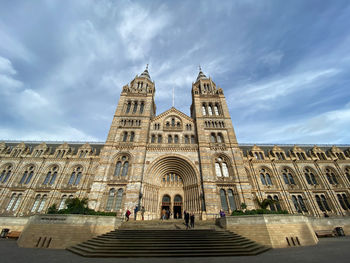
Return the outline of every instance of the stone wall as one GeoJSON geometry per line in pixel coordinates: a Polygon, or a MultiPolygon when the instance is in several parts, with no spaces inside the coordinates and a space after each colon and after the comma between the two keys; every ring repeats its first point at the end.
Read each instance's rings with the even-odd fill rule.
{"type": "Polygon", "coordinates": [[[219,219],[219,223],[224,227],[229,230],[236,233],[253,240],[261,244],[275,248],[280,248],[292,246],[303,246],[314,245],[318,243],[318,239],[315,234],[313,229],[307,217],[295,215],[259,215],[255,216],[231,216],[219,219]]]}
{"type": "Polygon", "coordinates": [[[335,227],[342,227],[345,233],[345,235],[350,235],[350,217],[336,217],[322,218],[312,217],[308,217],[308,219],[310,223],[315,231],[320,230],[334,230],[335,227]]]}
{"type": "Polygon", "coordinates": [[[75,244],[79,243],[110,231],[114,230],[120,226],[123,220],[115,217],[103,216],[73,215],[36,215],[29,218],[28,222],[23,231],[18,241],[18,245],[21,247],[57,248],[63,249],[75,244]]]}
{"type": "Polygon", "coordinates": [[[28,221],[29,217],[18,217],[11,216],[7,217],[0,217],[0,231],[5,228],[11,229],[9,230],[11,231],[23,231],[24,228],[28,221]]]}

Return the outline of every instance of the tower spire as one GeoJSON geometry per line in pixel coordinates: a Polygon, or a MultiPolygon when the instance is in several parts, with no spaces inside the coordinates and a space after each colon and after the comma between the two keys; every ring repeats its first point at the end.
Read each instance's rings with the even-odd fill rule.
{"type": "Polygon", "coordinates": [[[199,71],[196,81],[198,81],[200,79],[207,79],[206,75],[202,72],[202,69],[200,65],[199,66],[199,71]]]}
{"type": "Polygon", "coordinates": [[[140,76],[140,77],[144,77],[149,79],[150,80],[151,80],[150,75],[148,71],[149,64],[146,64],[146,67],[144,71],[140,76]]]}

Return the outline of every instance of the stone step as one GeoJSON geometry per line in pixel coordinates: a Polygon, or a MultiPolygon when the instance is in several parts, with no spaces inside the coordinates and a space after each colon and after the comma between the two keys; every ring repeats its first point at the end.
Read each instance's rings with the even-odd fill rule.
{"type": "Polygon", "coordinates": [[[116,230],[94,238],[72,247],[68,248],[68,250],[80,255],[90,257],[155,257],[204,256],[253,255],[264,252],[269,249],[239,235],[226,231],[204,230],[161,230],[116,230]]]}

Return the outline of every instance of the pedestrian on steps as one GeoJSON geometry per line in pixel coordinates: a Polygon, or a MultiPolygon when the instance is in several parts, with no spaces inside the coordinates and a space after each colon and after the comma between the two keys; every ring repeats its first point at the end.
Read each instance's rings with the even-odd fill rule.
{"type": "Polygon", "coordinates": [[[144,206],[142,206],[141,211],[142,220],[144,220],[144,216],[145,210],[144,206]]]}
{"type": "Polygon", "coordinates": [[[186,226],[186,231],[189,227],[189,222],[190,216],[188,212],[186,210],[184,213],[184,217],[186,226]]]}
{"type": "Polygon", "coordinates": [[[164,220],[166,216],[166,211],[163,207],[162,212],[162,214],[161,219],[164,220]]]}
{"type": "Polygon", "coordinates": [[[139,209],[138,206],[135,206],[134,211],[134,218],[135,222],[137,218],[137,213],[139,209]]]}
{"type": "Polygon", "coordinates": [[[126,221],[129,221],[129,217],[131,213],[128,209],[125,214],[126,218],[126,221]]]}
{"type": "Polygon", "coordinates": [[[193,228],[194,228],[195,218],[195,216],[193,212],[192,212],[190,216],[190,227],[193,228]]]}

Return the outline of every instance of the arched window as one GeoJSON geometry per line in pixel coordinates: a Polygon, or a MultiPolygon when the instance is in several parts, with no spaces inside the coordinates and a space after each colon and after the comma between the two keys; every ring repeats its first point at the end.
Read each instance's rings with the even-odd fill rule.
{"type": "Polygon", "coordinates": [[[298,195],[298,202],[303,212],[308,212],[308,211],[304,202],[304,200],[302,196],[300,195],[298,195]]]}
{"type": "Polygon", "coordinates": [[[13,206],[13,205],[17,198],[17,196],[15,193],[13,194],[12,195],[8,205],[6,209],[8,211],[10,211],[13,206]]]}
{"type": "Polygon", "coordinates": [[[55,166],[53,166],[48,172],[44,180],[43,185],[53,185],[57,176],[58,168],[55,166]]]}
{"type": "Polygon", "coordinates": [[[316,200],[316,201],[318,205],[320,210],[324,212],[325,210],[325,208],[324,208],[320,198],[319,195],[317,195],[315,196],[316,200]]]}
{"type": "Polygon", "coordinates": [[[268,172],[267,173],[265,169],[261,169],[260,171],[260,175],[261,181],[263,185],[273,185],[270,174],[268,172]]]}
{"type": "Polygon", "coordinates": [[[171,124],[174,128],[175,124],[175,118],[172,118],[171,120],[171,124]]]}
{"type": "Polygon", "coordinates": [[[324,212],[324,211],[328,210],[326,211],[331,211],[331,210],[324,195],[323,194],[321,195],[315,195],[316,201],[318,205],[320,210],[324,212]]]}
{"type": "Polygon", "coordinates": [[[115,193],[115,189],[113,188],[111,189],[110,189],[107,201],[106,210],[109,211],[112,209],[114,198],[115,193]]]}
{"type": "Polygon", "coordinates": [[[289,170],[285,169],[283,169],[282,172],[282,176],[285,183],[285,184],[290,185],[296,185],[294,178],[292,174],[289,170]]]}
{"type": "Polygon", "coordinates": [[[136,133],[132,132],[131,131],[130,142],[133,142],[134,140],[135,134],[136,133]]]}
{"type": "Polygon", "coordinates": [[[321,195],[321,199],[323,204],[327,211],[331,211],[331,210],[324,195],[321,195]]]}
{"type": "Polygon", "coordinates": [[[188,135],[185,135],[184,138],[185,140],[185,144],[189,144],[189,139],[188,135]]]}
{"type": "MultiPolygon", "coordinates": [[[[269,206],[271,211],[276,211],[275,205],[272,203],[270,203],[269,206]]],[[[273,201],[273,198],[269,195],[268,194],[267,199],[273,201]]]]}
{"type": "Polygon", "coordinates": [[[1,171],[0,179],[0,183],[6,183],[10,177],[11,175],[12,170],[12,166],[10,165],[5,166],[5,169],[3,169],[2,173],[1,171]]]}
{"type": "Polygon", "coordinates": [[[158,143],[162,143],[162,135],[158,135],[158,143]]]}
{"type": "Polygon", "coordinates": [[[81,172],[82,168],[80,167],[76,167],[72,172],[70,178],[68,182],[68,185],[78,185],[81,179],[82,175],[82,170],[81,172]]]}
{"type": "Polygon", "coordinates": [[[44,209],[47,199],[47,195],[43,195],[43,196],[41,200],[40,204],[37,211],[40,212],[44,209]]]}
{"type": "Polygon", "coordinates": [[[217,157],[215,161],[215,168],[216,176],[219,177],[229,177],[229,172],[227,164],[221,157],[217,157]]]}
{"type": "Polygon", "coordinates": [[[292,195],[292,199],[295,209],[298,213],[301,213],[302,212],[296,196],[292,195]]]}
{"type": "Polygon", "coordinates": [[[141,102],[140,107],[140,114],[142,114],[144,110],[144,102],[141,102]]]}
{"type": "Polygon", "coordinates": [[[223,143],[224,142],[223,135],[220,133],[218,133],[217,140],[218,143],[223,143]]]}
{"type": "Polygon", "coordinates": [[[276,195],[274,195],[274,198],[273,198],[275,202],[275,205],[278,211],[281,211],[282,210],[280,205],[278,196],[276,195]]]}
{"type": "Polygon", "coordinates": [[[123,190],[124,189],[120,188],[117,193],[116,200],[115,209],[116,211],[120,210],[122,206],[123,190]]]}
{"type": "Polygon", "coordinates": [[[229,210],[228,207],[226,195],[226,193],[224,189],[220,189],[220,194],[221,206],[224,211],[228,211],[229,210]]]}
{"type": "Polygon", "coordinates": [[[127,104],[126,111],[126,113],[129,113],[131,108],[131,103],[130,100],[127,104]]]}
{"type": "Polygon", "coordinates": [[[168,143],[171,144],[172,142],[172,136],[170,135],[168,135],[168,143]]]}
{"type": "Polygon", "coordinates": [[[216,143],[216,137],[215,133],[211,133],[211,137],[209,138],[211,138],[211,142],[214,143],[216,143]]]}
{"type": "Polygon", "coordinates": [[[304,172],[305,178],[308,184],[311,185],[318,185],[316,178],[314,174],[311,170],[312,169],[306,168],[305,167],[304,172]]]}
{"type": "Polygon", "coordinates": [[[346,195],[347,194],[337,194],[337,197],[339,202],[341,206],[344,210],[349,210],[350,208],[350,204],[346,195]]]}
{"type": "Polygon", "coordinates": [[[152,133],[151,139],[151,143],[155,143],[155,138],[157,137],[153,134],[152,133]]]}
{"type": "Polygon", "coordinates": [[[66,206],[65,202],[67,199],[67,195],[63,195],[61,199],[60,204],[58,210],[64,209],[66,206]]]}
{"type": "Polygon", "coordinates": [[[120,164],[122,164],[119,160],[116,165],[115,172],[114,171],[114,176],[119,176],[120,175],[121,167],[122,165],[120,164]]]}
{"type": "Polygon", "coordinates": [[[334,185],[340,184],[339,183],[337,179],[336,173],[333,169],[329,168],[326,168],[326,176],[329,183],[329,184],[334,185]]]}
{"type": "Polygon", "coordinates": [[[195,144],[195,136],[193,135],[191,135],[191,144],[195,144]]]}
{"type": "Polygon", "coordinates": [[[228,189],[228,197],[231,210],[231,211],[235,211],[237,208],[235,202],[233,191],[232,189],[228,189]]]}
{"type": "Polygon", "coordinates": [[[174,138],[174,143],[178,144],[177,143],[179,142],[178,135],[175,135],[174,138]]]}
{"type": "Polygon", "coordinates": [[[22,184],[28,184],[33,176],[34,172],[34,167],[32,166],[28,166],[30,167],[27,167],[19,183],[22,184]]]}

